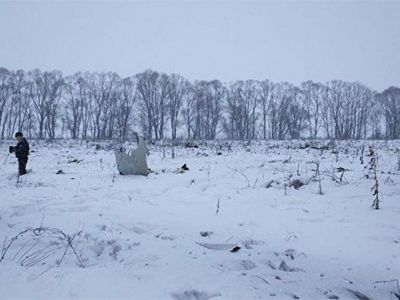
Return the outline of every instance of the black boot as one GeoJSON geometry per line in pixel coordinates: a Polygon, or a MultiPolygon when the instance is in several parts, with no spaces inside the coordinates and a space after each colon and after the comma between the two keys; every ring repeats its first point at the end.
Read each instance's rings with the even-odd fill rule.
{"type": "Polygon", "coordinates": [[[26,167],[28,161],[28,157],[23,157],[25,158],[20,158],[18,159],[19,173],[20,176],[23,175],[27,174],[26,167]]]}

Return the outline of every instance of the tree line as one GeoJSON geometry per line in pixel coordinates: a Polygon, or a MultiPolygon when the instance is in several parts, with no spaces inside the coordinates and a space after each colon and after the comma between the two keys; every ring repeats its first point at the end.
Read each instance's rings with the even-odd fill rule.
{"type": "Polygon", "coordinates": [[[280,82],[249,80],[226,83],[216,80],[192,82],[177,74],[167,74],[149,70],[124,78],[113,72],[79,72],[65,77],[60,71],[45,72],[37,69],[29,71],[0,69],[0,139],[12,138],[15,131],[23,131],[28,138],[49,139],[61,138],[86,139],[117,139],[122,141],[131,137],[133,132],[138,131],[151,140],[174,139],[210,140],[221,138],[244,140],[257,139],[287,139],[308,138],[353,139],[400,139],[400,87],[390,87],[379,93],[358,82],[335,80],[325,83],[306,81],[297,86],[287,82],[280,82]]]}

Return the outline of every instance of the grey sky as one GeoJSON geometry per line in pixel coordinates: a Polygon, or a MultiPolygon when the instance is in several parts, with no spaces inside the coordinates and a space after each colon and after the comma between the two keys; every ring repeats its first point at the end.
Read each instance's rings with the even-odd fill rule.
{"type": "Polygon", "coordinates": [[[333,79],[360,81],[375,89],[381,90],[391,85],[400,86],[400,2],[352,2],[312,1],[305,2],[251,1],[110,1],[37,1],[21,2],[0,0],[0,66],[12,69],[27,69],[39,68],[45,70],[59,69],[68,74],[78,71],[114,71],[123,76],[131,75],[149,68],[170,73],[179,73],[190,79],[220,79],[224,82],[237,79],[269,79],[275,81],[288,81],[296,84],[309,79],[323,82],[333,79]]]}

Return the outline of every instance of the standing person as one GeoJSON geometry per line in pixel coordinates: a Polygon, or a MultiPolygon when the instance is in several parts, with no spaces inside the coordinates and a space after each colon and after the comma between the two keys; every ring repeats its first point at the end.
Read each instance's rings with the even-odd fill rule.
{"type": "Polygon", "coordinates": [[[28,161],[29,149],[29,144],[23,135],[22,132],[18,132],[15,134],[15,138],[16,138],[18,142],[16,146],[14,147],[10,146],[10,153],[16,152],[15,153],[15,154],[18,160],[19,171],[19,175],[23,175],[27,174],[26,167],[28,161]]]}

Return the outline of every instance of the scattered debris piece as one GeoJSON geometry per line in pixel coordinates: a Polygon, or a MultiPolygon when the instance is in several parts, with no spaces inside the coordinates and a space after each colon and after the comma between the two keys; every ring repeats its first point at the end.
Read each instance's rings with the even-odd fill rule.
{"type": "Polygon", "coordinates": [[[297,190],[306,184],[300,179],[298,178],[294,178],[296,179],[292,179],[289,183],[289,187],[292,187],[297,190]]]}
{"type": "Polygon", "coordinates": [[[147,164],[146,156],[149,155],[149,151],[147,147],[143,137],[138,137],[138,145],[136,149],[127,153],[126,153],[124,148],[121,148],[115,151],[116,160],[117,164],[117,168],[121,175],[142,175],[146,176],[150,173],[147,164]]]}
{"type": "Polygon", "coordinates": [[[208,231],[201,231],[200,234],[202,237],[210,237],[213,233],[214,232],[208,231]]]}
{"type": "Polygon", "coordinates": [[[234,248],[229,251],[233,253],[234,253],[239,251],[241,248],[242,247],[236,246],[234,248]]]}
{"type": "Polygon", "coordinates": [[[221,244],[203,243],[196,243],[199,245],[205,248],[212,250],[228,250],[233,249],[237,246],[234,244],[221,244]]]}
{"type": "Polygon", "coordinates": [[[76,159],[68,160],[67,164],[68,162],[69,164],[72,163],[77,163],[78,164],[84,160],[80,160],[75,158],[76,159]]]}
{"type": "Polygon", "coordinates": [[[174,173],[179,174],[181,174],[189,170],[189,169],[185,163],[184,165],[183,165],[179,168],[177,170],[176,169],[174,173]]]}
{"type": "Polygon", "coordinates": [[[352,294],[356,299],[363,300],[373,300],[364,294],[358,291],[346,288],[346,290],[352,294]]]}

